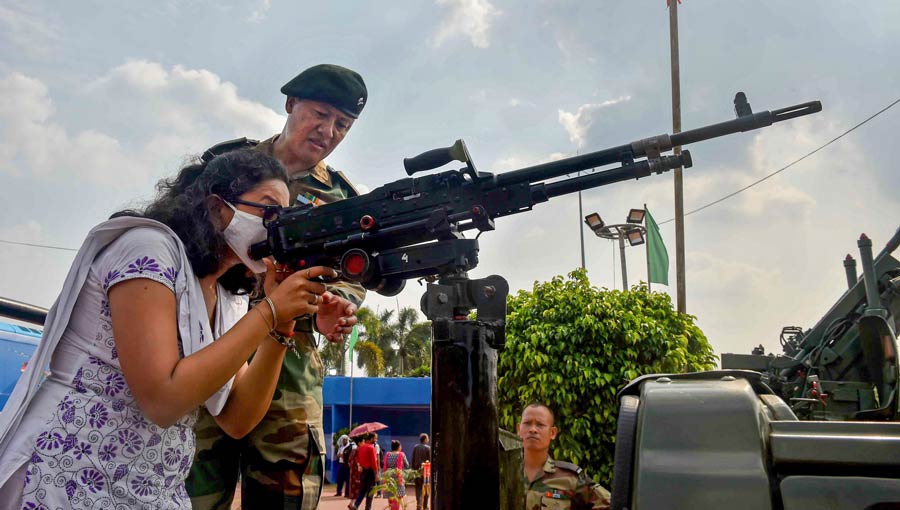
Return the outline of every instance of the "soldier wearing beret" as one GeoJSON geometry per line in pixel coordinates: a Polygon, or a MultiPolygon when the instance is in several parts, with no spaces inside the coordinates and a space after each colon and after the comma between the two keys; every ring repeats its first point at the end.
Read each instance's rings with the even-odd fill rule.
{"type": "MultiPolygon", "coordinates": [[[[295,336],[298,352],[286,354],[271,406],[261,423],[244,438],[234,439],[226,435],[207,413],[202,413],[196,426],[197,448],[187,485],[194,509],[230,509],[240,473],[242,508],[247,509],[293,508],[316,509],[323,485],[325,447],[322,422],[324,369],[313,335],[314,326],[311,320],[298,321],[295,336]]],[[[323,64],[306,69],[280,89],[287,96],[285,107],[288,117],[282,132],[262,142],[242,139],[221,143],[207,150],[202,157],[209,158],[226,151],[251,146],[278,159],[287,170],[292,202],[317,205],[356,196],[357,191],[346,177],[323,161],[343,140],[366,104],[367,90],[360,74],[338,65],[323,64]]],[[[340,332],[327,332],[327,340],[341,341],[357,321],[353,315],[365,296],[365,290],[359,286],[341,282],[329,285],[328,290],[342,298],[336,306],[345,306],[346,316],[340,332]]]]}
{"type": "Polygon", "coordinates": [[[522,440],[524,449],[523,482],[525,486],[525,500],[523,506],[524,510],[559,509],[586,510],[591,509],[610,509],[610,496],[609,492],[586,476],[578,466],[570,463],[551,459],[548,454],[551,441],[557,436],[558,431],[554,424],[554,414],[545,404],[533,403],[525,408],[517,428],[518,434],[522,440]]]}

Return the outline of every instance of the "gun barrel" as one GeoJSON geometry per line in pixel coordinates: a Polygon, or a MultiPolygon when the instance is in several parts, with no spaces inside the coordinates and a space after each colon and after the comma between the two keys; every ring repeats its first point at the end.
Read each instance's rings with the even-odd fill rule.
{"type": "Polygon", "coordinates": [[[818,112],[823,108],[820,101],[813,101],[771,111],[765,111],[747,115],[731,120],[670,135],[665,134],[602,150],[560,160],[541,164],[497,175],[495,180],[500,187],[523,182],[535,182],[611,164],[617,163],[628,166],[637,158],[648,156],[654,158],[659,158],[659,153],[668,151],[677,146],[681,146],[727,135],[762,128],[785,120],[818,112]]]}

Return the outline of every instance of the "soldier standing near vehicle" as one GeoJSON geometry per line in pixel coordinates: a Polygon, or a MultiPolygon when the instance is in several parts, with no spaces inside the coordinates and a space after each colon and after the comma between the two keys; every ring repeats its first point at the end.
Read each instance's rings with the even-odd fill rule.
{"type": "Polygon", "coordinates": [[[518,434],[523,442],[524,455],[523,468],[523,481],[526,493],[523,508],[527,510],[554,509],[564,509],[581,510],[610,508],[610,495],[608,491],[588,478],[579,467],[571,463],[554,460],[549,457],[549,447],[551,442],[557,435],[558,431],[554,424],[554,414],[545,404],[533,403],[525,408],[517,428],[518,434]]]}
{"type": "MultiPolygon", "coordinates": [[[[196,426],[197,448],[187,485],[194,510],[230,509],[240,473],[242,508],[295,508],[306,510],[316,509],[323,485],[325,451],[322,419],[324,367],[315,342],[313,320],[298,320],[295,335],[297,353],[286,354],[270,408],[260,424],[242,440],[229,439],[206,412],[202,414],[196,426]]],[[[243,139],[222,143],[210,149],[203,155],[204,159],[229,150],[250,146],[276,158],[287,170],[292,204],[324,204],[358,195],[346,177],[323,161],[342,141],[366,104],[367,89],[360,75],[345,67],[323,64],[305,70],[280,89],[287,97],[285,106],[288,117],[282,132],[260,143],[243,139]]],[[[342,298],[332,305],[354,312],[364,299],[365,291],[361,286],[340,282],[327,286],[330,292],[342,298]]],[[[353,317],[343,322],[341,332],[323,332],[329,341],[342,341],[342,334],[348,334],[357,320],[353,317]]]]}

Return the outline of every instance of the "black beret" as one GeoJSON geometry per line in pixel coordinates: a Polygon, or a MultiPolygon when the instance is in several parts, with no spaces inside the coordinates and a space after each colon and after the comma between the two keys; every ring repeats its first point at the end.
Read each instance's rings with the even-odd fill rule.
{"type": "Polygon", "coordinates": [[[354,119],[358,117],[365,105],[367,98],[367,90],[361,75],[351,70],[337,65],[327,64],[321,64],[306,69],[282,87],[281,92],[288,96],[300,99],[306,99],[328,103],[354,119]]]}

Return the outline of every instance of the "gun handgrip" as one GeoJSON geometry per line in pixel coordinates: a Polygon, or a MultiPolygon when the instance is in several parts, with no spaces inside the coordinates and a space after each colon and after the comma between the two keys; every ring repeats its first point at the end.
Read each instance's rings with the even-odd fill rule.
{"type": "Polygon", "coordinates": [[[455,159],[452,153],[452,146],[430,150],[411,158],[404,158],[403,163],[406,171],[408,175],[412,175],[417,172],[434,169],[444,165],[455,159]]]}

